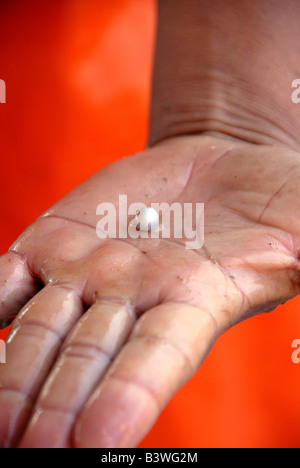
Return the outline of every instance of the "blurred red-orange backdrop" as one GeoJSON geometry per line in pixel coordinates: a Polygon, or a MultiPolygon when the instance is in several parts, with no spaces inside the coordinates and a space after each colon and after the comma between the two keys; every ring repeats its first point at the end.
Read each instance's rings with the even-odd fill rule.
{"type": "MultiPolygon", "coordinates": [[[[0,79],[5,80],[7,87],[7,104],[0,104],[0,148],[1,160],[0,183],[1,203],[0,207],[1,235],[0,252],[4,253],[12,242],[29,223],[78,183],[111,161],[142,149],[146,143],[150,94],[151,71],[156,14],[154,0],[66,0],[58,2],[44,1],[0,0],[0,79]]],[[[147,447],[300,447],[300,367],[291,362],[291,342],[300,336],[300,299],[295,299],[273,313],[255,318],[236,327],[221,337],[199,372],[174,398],[141,446],[147,447]]],[[[2,339],[8,334],[6,329],[0,335],[2,339]]]]}

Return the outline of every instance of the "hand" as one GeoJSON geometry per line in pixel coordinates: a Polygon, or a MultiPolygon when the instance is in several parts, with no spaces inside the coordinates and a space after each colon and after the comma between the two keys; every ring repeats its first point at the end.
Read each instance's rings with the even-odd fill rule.
{"type": "Polygon", "coordinates": [[[101,171],[58,203],[27,230],[0,261],[0,318],[3,323],[31,298],[15,319],[7,347],[7,364],[0,366],[0,444],[6,446],[39,447],[135,447],[149,430],[170,398],[196,371],[220,333],[249,316],[269,310],[299,293],[299,255],[300,239],[299,202],[300,154],[275,146],[255,145],[206,136],[191,136],[167,140],[140,154],[123,159],[101,171]],[[121,239],[99,240],[96,235],[96,206],[105,200],[117,204],[119,194],[128,194],[128,204],[138,201],[148,205],[157,202],[205,202],[205,246],[198,250],[187,250],[182,239],[121,239]]]}

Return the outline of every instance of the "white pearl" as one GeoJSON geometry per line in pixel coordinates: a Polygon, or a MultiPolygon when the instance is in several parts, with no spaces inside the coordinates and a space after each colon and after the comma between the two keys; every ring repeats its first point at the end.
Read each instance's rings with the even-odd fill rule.
{"type": "Polygon", "coordinates": [[[159,216],[155,209],[151,207],[145,207],[136,213],[136,214],[134,218],[131,223],[132,225],[136,227],[137,230],[144,231],[152,231],[156,229],[159,225],[159,216]]]}

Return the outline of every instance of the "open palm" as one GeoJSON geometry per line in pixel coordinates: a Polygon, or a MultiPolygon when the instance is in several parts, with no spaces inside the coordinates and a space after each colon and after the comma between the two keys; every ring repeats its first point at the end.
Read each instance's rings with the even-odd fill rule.
{"type": "Polygon", "coordinates": [[[0,260],[0,318],[3,324],[12,316],[17,314],[7,345],[7,363],[0,366],[0,445],[30,447],[135,447],[149,430],[170,398],[196,371],[220,333],[251,315],[269,310],[299,293],[300,221],[298,217],[300,201],[300,165],[299,154],[280,147],[254,145],[201,136],[175,138],[131,157],[123,159],[101,171],[68,195],[34,223],[0,260]],[[188,250],[180,239],[99,239],[96,235],[96,208],[100,202],[118,203],[119,194],[127,194],[129,203],[142,202],[148,205],[154,202],[203,202],[205,206],[205,245],[200,250],[188,250]]]}

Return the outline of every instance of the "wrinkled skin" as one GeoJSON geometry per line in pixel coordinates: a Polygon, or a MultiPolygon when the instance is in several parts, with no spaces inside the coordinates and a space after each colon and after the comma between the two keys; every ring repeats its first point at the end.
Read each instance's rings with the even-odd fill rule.
{"type": "Polygon", "coordinates": [[[300,162],[298,153],[278,146],[255,145],[208,136],[172,138],[142,153],[121,160],[98,173],[59,202],[29,228],[0,260],[0,318],[3,324],[24,305],[14,322],[7,346],[7,364],[0,366],[0,445],[29,447],[135,447],[149,430],[170,398],[196,371],[220,333],[249,316],[270,310],[299,293],[300,203],[300,162]],[[119,194],[128,194],[128,202],[205,202],[205,243],[200,250],[187,250],[183,241],[171,239],[121,239],[99,240],[96,235],[96,206],[103,201],[117,203],[119,194]]]}

